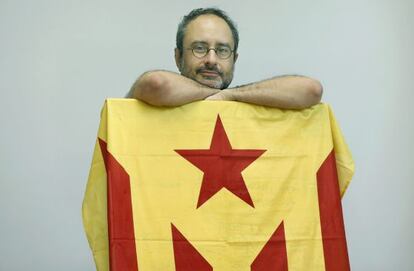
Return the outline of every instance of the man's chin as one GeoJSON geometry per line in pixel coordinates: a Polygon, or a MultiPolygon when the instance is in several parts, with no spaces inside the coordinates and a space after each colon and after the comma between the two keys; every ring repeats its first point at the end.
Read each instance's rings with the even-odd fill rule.
{"type": "Polygon", "coordinates": [[[218,89],[222,89],[223,85],[223,84],[222,80],[205,79],[204,78],[202,79],[197,80],[199,83],[208,87],[218,89]]]}

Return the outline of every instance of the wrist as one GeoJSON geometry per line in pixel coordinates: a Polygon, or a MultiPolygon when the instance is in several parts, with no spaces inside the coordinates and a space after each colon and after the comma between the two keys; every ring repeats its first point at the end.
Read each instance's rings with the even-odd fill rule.
{"type": "Polygon", "coordinates": [[[230,89],[230,88],[228,89],[224,89],[220,91],[221,97],[222,95],[222,100],[229,101],[235,101],[234,93],[234,89],[230,89]]]}
{"type": "Polygon", "coordinates": [[[239,91],[237,87],[233,87],[235,88],[230,88],[223,90],[226,100],[231,101],[237,101],[237,97],[238,91],[239,91]]]}

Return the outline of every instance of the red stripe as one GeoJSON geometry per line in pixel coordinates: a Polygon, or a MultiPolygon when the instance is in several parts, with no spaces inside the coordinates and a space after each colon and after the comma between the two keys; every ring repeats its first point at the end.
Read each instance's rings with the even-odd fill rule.
{"type": "Polygon", "coordinates": [[[107,174],[107,197],[108,219],[109,253],[110,271],[138,271],[138,267],[134,231],[130,182],[129,176],[125,170],[113,156],[108,151],[106,142],[98,138],[107,174]]]}
{"type": "Polygon", "coordinates": [[[320,217],[324,253],[325,265],[327,271],[346,271],[350,270],[345,233],[340,194],[337,172],[335,155],[333,149],[317,172],[317,182],[320,217]]]}
{"type": "Polygon", "coordinates": [[[283,220],[281,223],[272,235],[268,241],[262,249],[254,261],[251,265],[251,271],[287,271],[288,269],[287,253],[284,226],[283,220]]]}
{"type": "Polygon", "coordinates": [[[171,223],[174,254],[175,263],[176,271],[212,271],[213,269],[211,265],[207,261],[194,247],[176,227],[171,223]]]}

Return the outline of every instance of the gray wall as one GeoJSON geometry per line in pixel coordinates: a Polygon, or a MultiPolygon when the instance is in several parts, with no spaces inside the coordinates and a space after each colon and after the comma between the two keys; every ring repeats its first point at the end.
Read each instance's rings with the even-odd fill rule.
{"type": "Polygon", "coordinates": [[[205,1],[70,1],[54,0],[22,1],[0,0],[0,7],[0,237],[0,270],[95,270],[82,227],[80,209],[98,127],[100,109],[106,97],[123,97],[136,77],[145,70],[157,68],[175,70],[173,52],[176,27],[181,16],[194,7],[216,5],[228,11],[238,24],[241,34],[240,55],[233,86],[281,74],[303,74],[318,78],[324,85],[324,101],[331,104],[356,161],[356,174],[343,201],[349,250],[353,271],[414,270],[414,236],[412,226],[414,219],[414,176],[411,156],[414,150],[413,107],[413,24],[414,2],[410,0],[344,1],[321,0],[307,1],[290,0],[268,1],[205,1]]]}

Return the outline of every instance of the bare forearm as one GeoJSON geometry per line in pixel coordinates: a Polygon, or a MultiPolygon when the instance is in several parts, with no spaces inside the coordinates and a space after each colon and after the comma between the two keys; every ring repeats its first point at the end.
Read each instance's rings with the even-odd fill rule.
{"type": "Polygon", "coordinates": [[[303,109],[319,103],[322,95],[322,85],[316,80],[302,76],[281,76],[255,83],[226,90],[223,93],[227,100],[231,100],[244,102],[285,109],[303,109]]]}
{"type": "Polygon", "coordinates": [[[134,84],[129,92],[128,97],[138,99],[150,104],[158,106],[177,106],[203,99],[218,92],[219,90],[204,86],[195,81],[173,72],[165,71],[151,71],[143,74],[134,84]]]}

